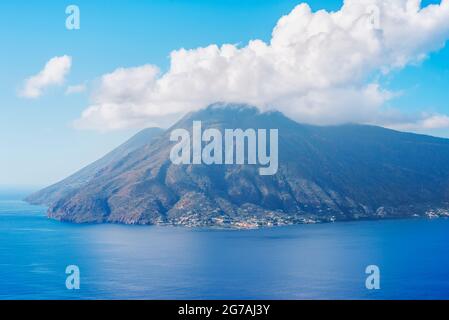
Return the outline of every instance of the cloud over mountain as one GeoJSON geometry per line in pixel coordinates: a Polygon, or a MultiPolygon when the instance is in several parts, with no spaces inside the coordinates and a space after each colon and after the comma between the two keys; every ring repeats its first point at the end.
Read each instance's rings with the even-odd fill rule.
{"type": "MultiPolygon", "coordinates": [[[[243,47],[231,44],[215,45],[188,50],[180,49],[172,52],[170,69],[164,74],[154,65],[146,65],[133,68],[121,68],[103,76],[92,97],[91,104],[76,122],[79,128],[116,129],[135,126],[166,125],[187,112],[195,110],[215,101],[232,102],[242,102],[256,105],[263,110],[275,108],[296,120],[316,124],[329,124],[346,122],[387,123],[390,112],[384,110],[384,105],[394,94],[383,88],[376,80],[392,71],[423,60],[427,54],[443,47],[449,36],[449,0],[422,8],[420,0],[346,0],[342,8],[337,12],[318,11],[313,13],[306,3],[299,5],[287,15],[280,18],[272,33],[272,37],[269,43],[259,40],[253,40],[243,47]]],[[[428,123],[425,117],[444,117],[444,115],[423,115],[414,120],[414,124],[428,123]]],[[[402,115],[394,112],[394,119],[400,124],[402,115]]]]}
{"type": "Polygon", "coordinates": [[[51,86],[63,84],[66,76],[70,71],[72,62],[72,57],[65,55],[59,57],[57,56],[52,58],[47,62],[42,71],[37,74],[26,79],[22,89],[19,93],[21,97],[30,98],[37,98],[41,96],[46,88],[51,86]]]}

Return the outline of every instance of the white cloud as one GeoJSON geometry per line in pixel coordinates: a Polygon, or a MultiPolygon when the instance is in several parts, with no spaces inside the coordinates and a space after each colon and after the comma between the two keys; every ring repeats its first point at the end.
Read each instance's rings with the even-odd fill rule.
{"type": "Polygon", "coordinates": [[[20,96],[27,98],[37,98],[41,96],[46,88],[50,86],[59,85],[63,84],[66,76],[69,72],[71,68],[72,58],[69,56],[65,55],[58,57],[54,57],[47,62],[43,70],[37,74],[26,79],[23,87],[20,92],[20,96]]]}
{"type": "Polygon", "coordinates": [[[82,93],[86,91],[87,89],[86,84],[79,84],[77,85],[71,85],[66,88],[65,94],[68,95],[82,93]]]}
{"type": "Polygon", "coordinates": [[[383,105],[394,95],[369,79],[423,60],[428,53],[442,48],[449,37],[449,0],[421,9],[419,0],[346,0],[342,8],[335,12],[319,11],[313,13],[307,4],[300,4],[291,12],[280,19],[274,29],[269,44],[259,40],[250,41],[244,48],[229,44],[220,46],[214,45],[190,50],[182,49],[171,52],[171,68],[165,73],[161,74],[156,66],[148,65],[132,68],[121,68],[103,76],[89,106],[75,123],[80,128],[111,129],[158,124],[165,125],[187,112],[198,109],[217,101],[251,103],[264,110],[274,108],[301,122],[324,124],[348,122],[375,122],[384,117],[383,105]]]}
{"type": "Polygon", "coordinates": [[[387,126],[393,129],[408,131],[423,132],[430,132],[434,130],[449,128],[449,116],[441,114],[428,114],[424,113],[417,116],[416,119],[399,121],[400,122],[387,124],[387,126]]]}

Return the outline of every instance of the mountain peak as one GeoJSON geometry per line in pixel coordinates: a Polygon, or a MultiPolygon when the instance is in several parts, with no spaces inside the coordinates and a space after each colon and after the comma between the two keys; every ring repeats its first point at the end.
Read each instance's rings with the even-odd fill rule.
{"type": "Polygon", "coordinates": [[[175,128],[187,128],[191,127],[193,121],[202,121],[205,125],[222,127],[223,129],[228,128],[239,128],[244,129],[253,128],[255,129],[260,128],[273,129],[295,127],[299,127],[298,123],[288,118],[280,112],[276,111],[262,111],[258,108],[249,104],[229,103],[217,102],[197,111],[188,114],[169,129],[169,131],[175,128]]]}
{"type": "Polygon", "coordinates": [[[259,112],[259,109],[255,106],[245,103],[240,103],[220,102],[216,102],[209,105],[204,109],[207,110],[218,110],[225,109],[223,110],[241,111],[246,112],[251,111],[255,113],[259,112]]]}
{"type": "Polygon", "coordinates": [[[256,165],[221,164],[207,165],[203,163],[176,165],[171,162],[169,156],[173,143],[169,139],[171,128],[154,138],[134,146],[132,152],[119,148],[112,152],[113,158],[88,167],[31,198],[34,203],[49,204],[49,216],[56,219],[74,222],[103,222],[137,224],[169,224],[191,226],[219,226],[226,227],[280,225],[295,223],[343,220],[409,217],[415,215],[424,215],[428,212],[447,212],[449,205],[449,140],[409,134],[368,126],[338,126],[322,127],[301,125],[277,112],[261,112],[257,108],[243,104],[216,103],[186,116],[172,127],[192,129],[192,121],[204,121],[203,128],[212,127],[223,129],[250,128],[279,129],[279,170],[273,176],[260,176],[256,165]]]}

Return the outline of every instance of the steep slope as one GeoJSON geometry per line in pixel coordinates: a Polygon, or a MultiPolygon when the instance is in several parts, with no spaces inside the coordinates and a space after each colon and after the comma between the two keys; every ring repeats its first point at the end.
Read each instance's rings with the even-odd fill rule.
{"type": "Polygon", "coordinates": [[[64,180],[57,186],[50,187],[53,192],[48,197],[30,197],[49,204],[49,216],[59,220],[77,222],[103,222],[137,224],[177,224],[191,226],[223,226],[246,227],[322,221],[400,217],[415,215],[423,215],[430,210],[442,209],[445,215],[449,194],[449,140],[395,131],[373,126],[353,125],[322,127],[298,124],[279,113],[260,113],[254,108],[242,106],[217,104],[187,116],[155,139],[131,152],[110,162],[78,188],[64,180]],[[279,170],[274,176],[260,176],[257,165],[174,165],[168,157],[174,143],[169,141],[170,132],[177,128],[184,128],[191,131],[194,120],[201,120],[204,128],[232,129],[236,128],[279,129],[279,170]]]}
{"type": "Polygon", "coordinates": [[[151,142],[156,137],[164,131],[159,128],[149,128],[141,131],[132,137],[127,141],[103,157],[62,181],[37,192],[27,197],[26,201],[33,204],[40,204],[51,205],[58,199],[66,196],[85,185],[97,175],[101,174],[102,170],[104,169],[112,163],[118,161],[134,151],[151,142]]]}

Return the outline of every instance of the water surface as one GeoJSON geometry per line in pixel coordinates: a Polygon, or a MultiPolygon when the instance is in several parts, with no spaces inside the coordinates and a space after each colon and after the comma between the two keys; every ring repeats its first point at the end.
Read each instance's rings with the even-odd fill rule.
{"type": "Polygon", "coordinates": [[[414,299],[449,299],[449,219],[356,222],[297,226],[245,231],[233,231],[146,226],[98,225],[79,225],[56,222],[45,217],[45,208],[32,206],[18,200],[6,200],[4,196],[0,201],[0,299],[232,299],[414,299]],[[372,264],[378,265],[381,270],[381,290],[370,291],[365,288],[365,267],[372,264]],[[81,271],[81,289],[73,292],[65,288],[66,265],[78,265],[81,271]]]}

